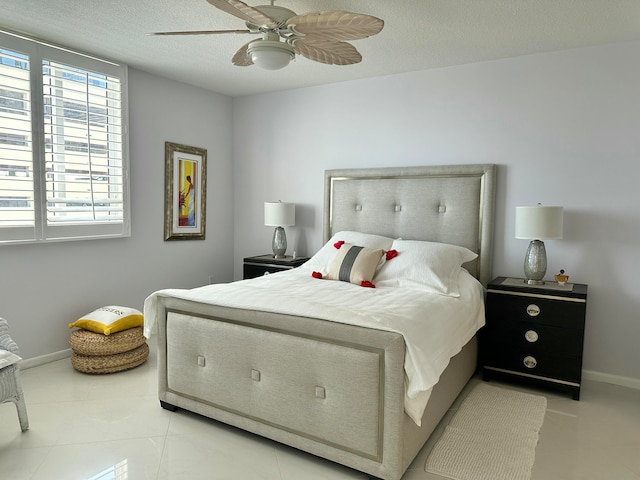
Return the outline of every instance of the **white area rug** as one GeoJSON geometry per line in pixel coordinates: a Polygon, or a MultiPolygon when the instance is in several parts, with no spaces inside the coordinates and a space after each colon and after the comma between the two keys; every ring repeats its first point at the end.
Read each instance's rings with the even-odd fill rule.
{"type": "Polygon", "coordinates": [[[539,432],[543,422],[547,403],[545,397],[523,393],[489,385],[485,383],[479,383],[465,399],[429,455],[425,467],[425,471],[456,480],[530,480],[539,432]]]}

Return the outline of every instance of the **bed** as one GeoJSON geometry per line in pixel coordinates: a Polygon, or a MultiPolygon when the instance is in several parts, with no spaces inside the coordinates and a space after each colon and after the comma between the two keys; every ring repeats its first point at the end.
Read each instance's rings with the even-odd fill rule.
{"type": "Polygon", "coordinates": [[[145,300],[145,335],[157,326],[159,399],[163,409],[185,409],[387,480],[399,480],[476,369],[477,349],[475,333],[484,320],[483,290],[490,278],[495,184],[494,164],[329,170],[324,173],[324,246],[308,263],[293,271],[274,274],[267,277],[190,290],[161,290],[145,300]],[[473,256],[458,257],[465,270],[455,274],[457,290],[451,294],[422,294],[411,288],[393,288],[399,280],[389,272],[402,270],[410,248],[425,245],[447,245],[448,250],[473,251],[473,256]],[[367,283],[330,281],[322,267],[333,248],[355,245],[361,240],[384,252],[370,283],[380,282],[373,290],[367,283]],[[408,334],[381,314],[388,304],[408,329],[416,328],[410,318],[426,297],[437,297],[438,311],[443,310],[442,332],[456,341],[429,340],[430,335],[408,334]],[[445,320],[453,304],[457,310],[468,292],[481,297],[472,314],[460,309],[460,315],[473,317],[463,329],[445,320]],[[439,367],[427,366],[421,352],[446,344],[437,354],[439,367]],[[310,300],[318,293],[332,304],[310,300]]]}

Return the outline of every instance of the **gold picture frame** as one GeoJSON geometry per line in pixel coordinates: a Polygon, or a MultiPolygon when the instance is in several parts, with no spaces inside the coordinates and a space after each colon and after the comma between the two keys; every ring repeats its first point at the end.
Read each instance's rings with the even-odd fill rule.
{"type": "Polygon", "coordinates": [[[172,240],[205,240],[206,204],[206,173],[207,153],[206,149],[188,146],[170,142],[165,142],[165,220],[164,227],[165,241],[172,240]]]}

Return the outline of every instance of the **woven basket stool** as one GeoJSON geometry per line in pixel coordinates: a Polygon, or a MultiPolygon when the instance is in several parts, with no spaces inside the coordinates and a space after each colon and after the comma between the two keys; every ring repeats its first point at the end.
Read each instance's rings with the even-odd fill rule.
{"type": "Polygon", "coordinates": [[[119,372],[133,368],[145,362],[150,352],[144,336],[142,327],[136,327],[109,335],[105,335],[81,329],[71,333],[70,344],[73,351],[71,360],[73,368],[84,373],[94,373],[98,374],[119,372]]]}

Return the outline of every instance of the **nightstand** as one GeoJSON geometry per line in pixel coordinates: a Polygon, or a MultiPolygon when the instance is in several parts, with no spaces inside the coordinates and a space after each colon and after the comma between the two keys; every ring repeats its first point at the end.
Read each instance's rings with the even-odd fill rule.
{"type": "Polygon", "coordinates": [[[244,258],[243,271],[243,279],[248,279],[298,267],[306,262],[310,258],[306,257],[298,257],[294,258],[290,256],[280,259],[274,258],[273,254],[269,254],[265,255],[249,257],[244,258]]]}
{"type": "Polygon", "coordinates": [[[495,378],[521,381],[535,385],[556,388],[570,392],[575,400],[579,400],[581,381],[584,332],[587,295],[587,284],[568,284],[563,286],[550,282],[543,286],[526,285],[522,279],[499,277],[488,283],[486,303],[486,324],[480,334],[480,355],[484,380],[495,378]]]}

